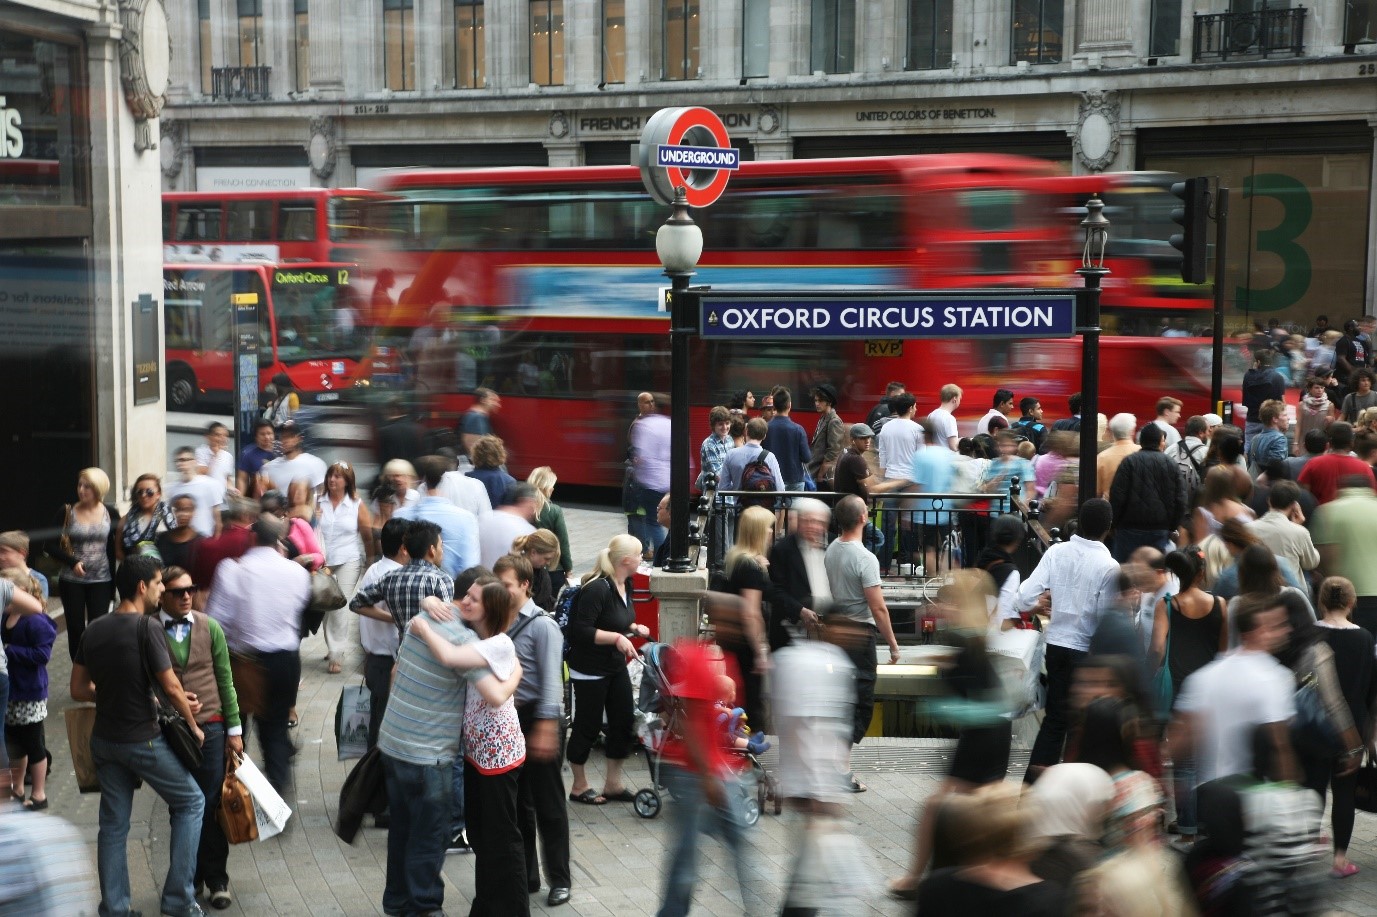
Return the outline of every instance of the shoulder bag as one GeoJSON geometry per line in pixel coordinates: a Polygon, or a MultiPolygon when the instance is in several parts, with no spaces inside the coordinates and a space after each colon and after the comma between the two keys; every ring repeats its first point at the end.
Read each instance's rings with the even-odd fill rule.
{"type": "Polygon", "coordinates": [[[226,769],[219,805],[216,816],[228,842],[232,844],[240,844],[257,840],[258,836],[256,813],[251,793],[235,774],[235,768],[241,759],[235,755],[226,769]]]}
{"type": "Polygon", "coordinates": [[[1165,599],[1168,625],[1166,643],[1160,668],[1155,674],[1152,680],[1151,698],[1157,718],[1164,721],[1170,718],[1175,692],[1170,668],[1171,622],[1171,597],[1166,595],[1165,599]]]}
{"type": "Polygon", "coordinates": [[[143,670],[148,680],[156,717],[163,736],[177,758],[189,770],[196,770],[202,765],[202,750],[190,727],[179,712],[169,702],[150,667],[147,655],[146,645],[151,627],[149,616],[145,615],[139,620],[138,631],[139,651],[143,670]]]}

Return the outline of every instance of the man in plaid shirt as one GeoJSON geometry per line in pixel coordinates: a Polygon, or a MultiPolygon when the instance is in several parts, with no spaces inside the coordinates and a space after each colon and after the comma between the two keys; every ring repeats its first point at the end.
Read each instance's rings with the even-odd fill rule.
{"type": "Polygon", "coordinates": [[[729,450],[733,447],[734,443],[729,434],[731,423],[731,412],[723,406],[715,406],[710,412],[709,418],[712,432],[703,442],[700,449],[700,473],[697,484],[698,490],[703,490],[703,477],[708,474],[720,475],[722,465],[729,450]]]}
{"type": "Polygon", "coordinates": [[[397,626],[399,635],[404,635],[411,619],[420,613],[422,600],[430,596],[436,596],[448,604],[454,597],[454,580],[437,565],[442,555],[443,544],[439,527],[431,522],[413,521],[408,528],[404,542],[411,559],[408,564],[388,574],[376,584],[357,593],[350,603],[350,608],[363,616],[393,623],[397,626]],[[374,606],[385,601],[389,610],[385,611],[374,606]]]}

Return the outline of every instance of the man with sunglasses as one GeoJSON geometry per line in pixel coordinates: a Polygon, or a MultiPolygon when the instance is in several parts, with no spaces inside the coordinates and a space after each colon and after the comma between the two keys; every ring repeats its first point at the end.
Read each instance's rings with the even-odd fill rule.
{"type": "Polygon", "coordinates": [[[220,623],[192,609],[197,588],[187,570],[173,566],[164,571],[164,587],[158,618],[164,629],[172,668],[187,695],[204,736],[202,765],[192,773],[205,798],[205,814],[202,823],[193,882],[199,896],[203,884],[208,891],[210,906],[221,911],[232,904],[227,871],[228,843],[216,816],[228,758],[243,753],[242,724],[232,678],[228,646],[220,623]]]}

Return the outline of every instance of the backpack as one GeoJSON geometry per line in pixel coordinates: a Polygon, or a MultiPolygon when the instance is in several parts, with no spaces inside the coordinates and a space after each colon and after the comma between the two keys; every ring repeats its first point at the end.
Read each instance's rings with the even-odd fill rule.
{"type": "Polygon", "coordinates": [[[549,613],[564,635],[563,657],[567,658],[569,646],[567,636],[567,627],[578,596],[584,584],[571,580],[564,585],[554,603],[553,608],[549,613]]]}
{"type": "Polygon", "coordinates": [[[1177,453],[1175,457],[1177,468],[1185,484],[1188,499],[1192,499],[1198,491],[1200,486],[1204,469],[1202,465],[1194,459],[1191,449],[1183,438],[1176,445],[1177,453]]]}
{"type": "Polygon", "coordinates": [[[755,458],[743,468],[738,490],[755,492],[769,495],[756,497],[738,497],[738,503],[741,508],[756,506],[773,508],[775,500],[776,482],[768,463],[769,451],[762,448],[755,458]]]}

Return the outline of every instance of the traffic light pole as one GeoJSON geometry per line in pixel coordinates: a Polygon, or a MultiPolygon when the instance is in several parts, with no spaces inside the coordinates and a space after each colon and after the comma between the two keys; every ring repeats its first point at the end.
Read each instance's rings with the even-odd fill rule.
{"type": "Polygon", "coordinates": [[[1211,397],[1212,410],[1218,412],[1222,395],[1225,284],[1229,189],[1224,187],[1216,179],[1216,190],[1214,203],[1215,231],[1215,252],[1213,306],[1211,397]]]}

